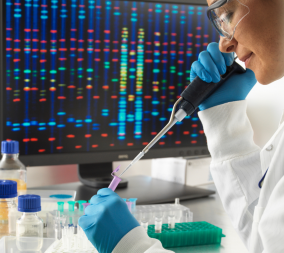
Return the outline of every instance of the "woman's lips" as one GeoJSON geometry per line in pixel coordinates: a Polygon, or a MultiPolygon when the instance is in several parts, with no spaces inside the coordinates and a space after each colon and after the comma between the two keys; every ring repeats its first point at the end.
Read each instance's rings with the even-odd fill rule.
{"type": "Polygon", "coordinates": [[[241,61],[245,63],[246,69],[248,67],[250,60],[253,54],[254,53],[250,53],[250,54],[240,59],[241,61]]]}
{"type": "Polygon", "coordinates": [[[253,53],[251,53],[250,57],[246,59],[245,64],[246,68],[248,68],[250,60],[251,60],[253,53]]]}

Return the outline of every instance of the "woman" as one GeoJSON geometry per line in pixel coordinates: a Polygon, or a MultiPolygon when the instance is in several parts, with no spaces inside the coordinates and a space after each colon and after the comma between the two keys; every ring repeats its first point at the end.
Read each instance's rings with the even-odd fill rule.
{"type": "MultiPolygon", "coordinates": [[[[282,240],[284,236],[284,132],[284,120],[275,134],[262,151],[253,141],[253,132],[246,114],[246,103],[245,99],[257,80],[262,84],[266,85],[284,76],[284,0],[208,0],[208,16],[220,34],[220,44],[214,43],[209,45],[206,51],[201,53],[198,60],[192,64],[191,75],[192,79],[198,76],[206,82],[218,82],[221,75],[226,72],[226,66],[232,65],[234,52],[246,65],[248,71],[244,74],[234,75],[219,89],[200,106],[199,116],[203,124],[210,152],[212,157],[211,172],[219,194],[235,228],[251,253],[284,252],[284,244],[282,240]]],[[[90,240],[99,252],[130,253],[147,253],[172,252],[162,248],[161,243],[154,239],[150,239],[134,218],[126,211],[126,207],[122,199],[115,193],[108,189],[102,189],[91,200],[91,206],[86,209],[86,215],[80,218],[79,222],[90,240]]]]}

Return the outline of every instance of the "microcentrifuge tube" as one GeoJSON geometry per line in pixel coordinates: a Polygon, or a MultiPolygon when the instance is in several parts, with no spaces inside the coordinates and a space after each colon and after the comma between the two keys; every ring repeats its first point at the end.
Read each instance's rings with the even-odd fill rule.
{"type": "Polygon", "coordinates": [[[148,224],[149,226],[148,221],[141,221],[141,226],[145,229],[146,233],[148,230],[148,224]]]}
{"type": "Polygon", "coordinates": [[[86,207],[90,205],[90,203],[84,203],[82,204],[84,208],[84,214],[85,212],[86,207]]]}
{"type": "Polygon", "coordinates": [[[176,219],[175,215],[176,217],[176,210],[174,209],[172,210],[170,210],[168,216],[168,228],[170,229],[174,229],[175,227],[176,219]]]}
{"type": "Polygon", "coordinates": [[[145,229],[146,233],[148,231],[148,227],[150,219],[150,213],[146,212],[142,212],[141,219],[141,226],[145,229]]]}
{"type": "Polygon", "coordinates": [[[84,207],[85,206],[81,205],[88,202],[84,200],[78,200],[77,202],[79,205],[79,212],[82,213],[84,212],[84,207]]]}
{"type": "Polygon", "coordinates": [[[162,231],[162,218],[156,217],[155,220],[155,233],[161,233],[162,231]]]}
{"type": "Polygon", "coordinates": [[[132,202],[126,201],[126,203],[130,212],[132,212],[132,202]]]}
{"type": "Polygon", "coordinates": [[[59,210],[62,214],[64,211],[64,204],[66,203],[62,202],[57,202],[58,206],[58,212],[59,210]]]}
{"type": "Polygon", "coordinates": [[[177,198],[175,200],[175,205],[180,205],[180,200],[181,199],[177,198]]]}
{"type": "Polygon", "coordinates": [[[170,229],[174,229],[175,227],[175,216],[168,216],[168,228],[170,229]]]}
{"type": "Polygon", "coordinates": [[[132,203],[131,207],[131,211],[134,212],[136,208],[136,204],[137,198],[131,198],[128,200],[132,203]]]}

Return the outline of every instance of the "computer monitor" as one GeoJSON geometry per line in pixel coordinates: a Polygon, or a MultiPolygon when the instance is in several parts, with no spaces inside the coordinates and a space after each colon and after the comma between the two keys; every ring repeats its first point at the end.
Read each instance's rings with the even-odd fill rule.
{"type": "MultiPolygon", "coordinates": [[[[113,161],[133,159],[168,122],[173,105],[189,82],[191,64],[197,59],[200,52],[206,49],[208,43],[219,40],[219,36],[208,20],[206,13],[206,1],[194,0],[165,1],[75,0],[3,0],[1,12],[1,63],[0,136],[1,140],[11,139],[20,141],[20,158],[28,166],[78,164],[80,179],[87,184],[101,186],[97,177],[110,176],[113,161]]],[[[143,158],[151,158],[207,155],[208,151],[202,126],[196,113],[173,127],[143,158]]]]}

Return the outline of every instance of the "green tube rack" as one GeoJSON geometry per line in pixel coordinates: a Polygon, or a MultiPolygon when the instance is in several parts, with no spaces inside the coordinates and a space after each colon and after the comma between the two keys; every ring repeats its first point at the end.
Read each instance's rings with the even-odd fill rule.
{"type": "Polygon", "coordinates": [[[222,234],[222,229],[211,224],[203,221],[201,222],[194,222],[180,223],[176,223],[175,228],[173,229],[168,228],[168,224],[162,224],[162,233],[155,233],[155,225],[148,225],[148,236],[156,239],[160,240],[164,248],[168,248],[181,247],[202,245],[217,244],[221,244],[221,238],[226,236],[222,234]]]}

